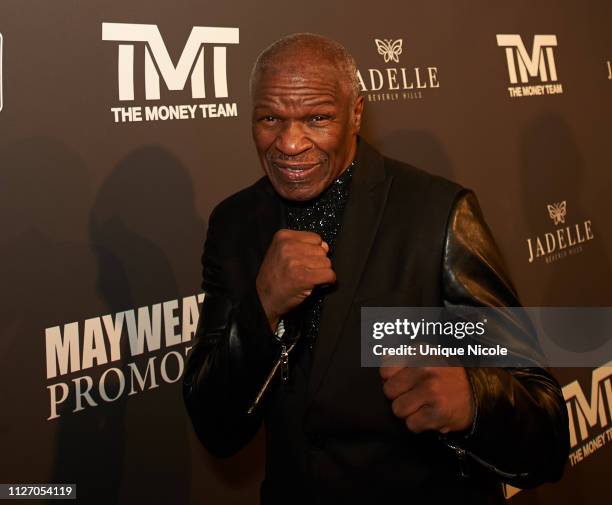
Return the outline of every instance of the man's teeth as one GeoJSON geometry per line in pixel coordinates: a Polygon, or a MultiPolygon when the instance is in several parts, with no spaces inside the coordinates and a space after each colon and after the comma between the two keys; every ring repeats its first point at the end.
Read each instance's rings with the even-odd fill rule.
{"type": "Polygon", "coordinates": [[[279,164],[278,167],[281,168],[292,171],[304,171],[312,167],[312,165],[293,165],[289,166],[281,164],[279,164]]]}

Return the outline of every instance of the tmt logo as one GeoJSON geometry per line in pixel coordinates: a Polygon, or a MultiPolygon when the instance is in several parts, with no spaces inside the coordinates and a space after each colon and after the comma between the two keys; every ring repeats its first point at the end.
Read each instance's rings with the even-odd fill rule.
{"type": "MultiPolygon", "coordinates": [[[[570,464],[574,466],[612,441],[612,428],[607,428],[612,421],[612,361],[592,371],[591,391],[589,401],[577,379],[561,388],[566,405],[569,422],[570,444],[573,450],[569,455],[570,464]],[[599,423],[599,431],[590,436],[589,429],[594,429],[599,423]],[[577,448],[578,443],[578,433],[580,437],[581,447],[577,448]],[[576,418],[578,422],[578,430],[576,426],[576,418]]],[[[504,483],[503,489],[506,500],[522,490],[504,483]]]]}
{"type": "MultiPolygon", "coordinates": [[[[207,44],[212,50],[214,98],[228,98],[227,65],[227,45],[239,43],[239,28],[197,26],[193,27],[176,65],[173,63],[157,26],[148,24],[102,23],[102,40],[118,42],[118,93],[120,101],[131,101],[135,100],[134,69],[134,49],[137,44],[144,49],[144,88],[146,100],[160,100],[160,75],[169,91],[182,91],[190,78],[191,99],[207,99],[204,51],[207,44]]],[[[124,122],[175,119],[186,119],[237,116],[237,105],[233,103],[202,103],[196,104],[149,106],[144,107],[111,107],[115,122],[124,122]]]]}
{"type": "MultiPolygon", "coordinates": [[[[542,83],[554,82],[558,80],[557,70],[554,55],[553,48],[557,46],[557,35],[534,35],[531,54],[529,54],[520,36],[516,34],[497,34],[497,46],[505,48],[508,71],[510,83],[515,85],[519,83],[519,75],[521,84],[527,84],[531,78],[537,78],[542,83]]],[[[547,84],[532,86],[516,86],[508,88],[511,97],[562,93],[562,84],[547,84]]]]}
{"type": "Polygon", "coordinates": [[[594,429],[598,423],[601,428],[605,428],[612,420],[612,362],[608,362],[603,366],[593,370],[590,397],[588,401],[579,382],[576,380],[563,387],[563,394],[566,404],[569,420],[570,442],[572,449],[578,444],[578,434],[582,442],[589,437],[589,429],[594,429]],[[578,427],[576,427],[576,419],[578,427]]]}
{"type": "Polygon", "coordinates": [[[144,24],[102,23],[102,40],[120,42],[118,49],[118,66],[119,100],[134,100],[134,45],[138,42],[144,43],[145,59],[144,67],[145,73],[145,95],[147,100],[156,100],[160,98],[160,73],[169,90],[183,90],[188,77],[191,76],[192,98],[206,98],[204,76],[204,44],[213,44],[215,97],[220,98],[228,97],[226,66],[226,44],[239,44],[239,28],[193,27],[176,67],[172,62],[157,26],[144,24]]]}
{"type": "Polygon", "coordinates": [[[555,35],[534,35],[533,46],[531,56],[528,53],[521,39],[520,35],[509,35],[497,34],[497,40],[498,46],[506,48],[506,55],[509,74],[510,78],[510,82],[514,84],[518,83],[516,68],[518,67],[522,83],[528,83],[528,75],[532,77],[539,77],[542,82],[548,81],[548,76],[550,73],[550,80],[557,81],[557,74],[553,52],[552,48],[557,46],[557,39],[555,35]],[[546,65],[546,61],[548,61],[549,74],[547,72],[546,65]],[[515,60],[515,53],[517,57],[515,60]]]}

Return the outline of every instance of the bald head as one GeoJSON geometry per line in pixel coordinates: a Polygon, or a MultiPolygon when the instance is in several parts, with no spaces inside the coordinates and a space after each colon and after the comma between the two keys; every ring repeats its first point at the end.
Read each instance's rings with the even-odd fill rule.
{"type": "Polygon", "coordinates": [[[359,87],[355,59],[341,44],[329,38],[320,35],[309,33],[296,33],[279,39],[260,53],[253,67],[250,78],[250,89],[252,97],[259,80],[263,74],[280,72],[300,74],[305,69],[317,68],[324,72],[332,72],[332,75],[353,101],[359,96],[359,87]]]}

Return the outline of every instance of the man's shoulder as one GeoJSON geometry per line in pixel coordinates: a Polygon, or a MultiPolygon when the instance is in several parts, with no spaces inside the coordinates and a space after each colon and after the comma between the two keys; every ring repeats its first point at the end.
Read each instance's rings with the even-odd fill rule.
{"type": "Polygon", "coordinates": [[[248,220],[248,215],[253,215],[253,211],[265,200],[273,197],[269,181],[267,177],[263,176],[249,186],[238,191],[227,197],[220,202],[213,208],[210,219],[220,220],[243,221],[248,220]]]}
{"type": "Polygon", "coordinates": [[[444,177],[429,172],[425,170],[399,160],[383,156],[385,170],[387,174],[393,177],[393,185],[395,189],[406,195],[414,195],[419,194],[425,199],[429,199],[433,197],[437,199],[453,199],[466,189],[459,184],[444,177]]]}

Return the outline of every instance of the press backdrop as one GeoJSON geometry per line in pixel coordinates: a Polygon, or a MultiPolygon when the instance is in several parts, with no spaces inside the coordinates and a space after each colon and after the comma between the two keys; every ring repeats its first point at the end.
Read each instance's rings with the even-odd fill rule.
{"type": "MultiPolygon", "coordinates": [[[[285,34],[305,30],[333,37],[347,46],[357,59],[366,106],[363,136],[382,152],[475,189],[526,306],[612,306],[611,228],[610,224],[612,73],[612,3],[606,0],[516,1],[511,2],[431,0],[418,2],[313,0],[300,4],[283,1],[28,1],[4,0],[0,4],[1,61],[0,160],[0,281],[2,285],[0,356],[0,481],[6,483],[73,482],[82,503],[256,503],[263,465],[262,436],[230,461],[214,461],[197,443],[182,404],[179,380],[197,321],[201,274],[200,257],[209,213],[216,203],[261,176],[250,137],[249,71],[258,51],[285,34]]],[[[510,497],[515,504],[606,503],[612,501],[612,368],[555,370],[564,388],[571,421],[572,457],[562,482],[510,497]]]]}

